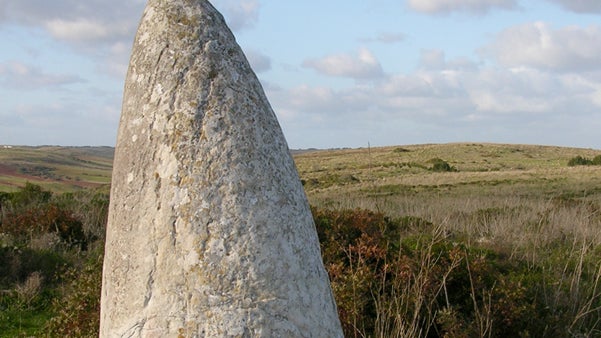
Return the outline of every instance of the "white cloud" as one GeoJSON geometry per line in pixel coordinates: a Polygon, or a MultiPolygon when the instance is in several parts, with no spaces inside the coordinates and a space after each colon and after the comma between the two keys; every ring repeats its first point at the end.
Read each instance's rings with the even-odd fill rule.
{"type": "Polygon", "coordinates": [[[81,145],[113,145],[116,138],[116,124],[119,117],[115,117],[114,108],[102,105],[87,106],[81,102],[48,102],[44,104],[21,104],[13,108],[12,121],[1,115],[2,120],[9,123],[0,125],[0,132],[3,136],[5,144],[23,144],[23,135],[27,135],[26,144],[81,145]]]}
{"type": "Polygon", "coordinates": [[[409,75],[392,75],[377,83],[369,85],[357,84],[351,87],[337,90],[325,87],[314,87],[303,85],[287,90],[268,93],[273,97],[278,109],[298,112],[293,116],[320,116],[320,120],[346,124],[353,121],[365,124],[375,116],[379,116],[382,123],[400,118],[408,118],[423,121],[427,121],[433,117],[438,117],[455,113],[461,113],[469,103],[466,89],[456,80],[456,75],[451,72],[419,72],[409,75]]]}
{"type": "Polygon", "coordinates": [[[255,50],[251,49],[245,50],[245,54],[253,70],[257,73],[265,72],[271,70],[271,59],[267,56],[255,50]]]}
{"type": "Polygon", "coordinates": [[[421,67],[427,69],[441,69],[445,67],[445,53],[441,50],[422,50],[420,54],[420,60],[419,62],[421,67]]]}
{"type": "Polygon", "coordinates": [[[402,33],[384,32],[385,33],[381,33],[374,37],[367,38],[363,38],[359,39],[359,41],[364,42],[375,42],[386,43],[388,44],[400,42],[405,40],[406,39],[406,35],[402,33]]]}
{"type": "Polygon", "coordinates": [[[15,100],[8,99],[0,101],[0,133],[7,144],[37,144],[80,145],[110,145],[114,144],[120,112],[121,100],[120,93],[87,86],[82,89],[74,89],[69,92],[54,92],[46,93],[39,91],[34,93],[44,98],[43,100],[21,100],[22,93],[17,93],[15,100]]]}
{"type": "Polygon", "coordinates": [[[356,55],[340,54],[331,55],[320,59],[310,59],[303,62],[303,67],[311,68],[323,74],[332,76],[343,77],[347,77],[355,79],[370,79],[379,78],[384,75],[381,65],[375,56],[367,48],[361,48],[356,55]]]}
{"type": "Polygon", "coordinates": [[[16,89],[33,90],[42,88],[49,89],[56,89],[56,87],[77,83],[85,82],[83,79],[77,76],[64,74],[50,74],[36,67],[32,66],[16,61],[6,62],[0,63],[0,85],[8,89],[16,89]]]}
{"type": "Polygon", "coordinates": [[[80,41],[87,40],[91,43],[96,43],[99,39],[112,42],[127,38],[132,39],[146,1],[142,0],[89,0],[84,2],[76,0],[56,0],[51,2],[42,0],[22,0],[18,1],[3,1],[0,5],[0,10],[3,14],[0,18],[3,22],[10,22],[18,24],[46,29],[54,37],[60,40],[64,39],[68,41],[80,41]]]}
{"type": "Polygon", "coordinates": [[[423,70],[436,70],[459,71],[474,71],[479,67],[476,63],[465,57],[460,57],[446,61],[446,56],[443,50],[435,49],[423,49],[420,51],[419,68],[423,70]]]}
{"type": "Polygon", "coordinates": [[[83,18],[78,18],[73,20],[55,19],[50,20],[44,23],[44,27],[47,29],[51,36],[59,40],[64,40],[74,42],[107,40],[112,41],[119,41],[124,38],[130,36],[132,25],[120,23],[116,23],[109,25],[105,22],[101,22],[83,18]]]}
{"type": "Polygon", "coordinates": [[[107,74],[112,76],[117,79],[122,80],[126,73],[128,67],[131,50],[132,42],[119,41],[108,46],[107,53],[108,55],[103,62],[99,63],[97,69],[102,74],[107,74]]]}
{"type": "Polygon", "coordinates": [[[601,108],[601,86],[599,86],[599,88],[591,95],[592,97],[593,102],[600,108],[601,108]]]}
{"type": "Polygon", "coordinates": [[[260,5],[258,0],[213,0],[212,2],[215,6],[224,16],[230,28],[235,31],[251,27],[258,22],[260,5]]]}
{"type": "Polygon", "coordinates": [[[410,73],[386,74],[376,82],[358,82],[352,86],[339,89],[303,85],[288,89],[267,90],[275,110],[282,118],[282,124],[292,138],[292,147],[314,146],[320,142],[334,146],[361,146],[368,140],[385,144],[401,144],[409,142],[422,142],[426,139],[432,142],[469,141],[508,142],[567,145],[600,145],[595,139],[597,132],[591,126],[596,122],[601,101],[601,78],[589,73],[556,73],[548,70],[529,67],[504,68],[493,65],[477,64],[467,59],[446,60],[444,52],[436,50],[423,50],[420,69],[410,73]],[[311,132],[312,140],[303,140],[295,129],[302,125],[305,135],[311,132]],[[565,134],[558,136],[558,130],[565,130],[565,134]],[[322,126],[336,126],[332,127],[319,131],[322,126]],[[573,130],[581,130],[581,135],[577,135],[573,130]],[[572,134],[579,137],[570,139],[572,134]]]}
{"type": "Polygon", "coordinates": [[[483,54],[494,59],[502,65],[509,67],[517,67],[524,66],[557,71],[586,71],[596,69],[601,69],[601,29],[597,26],[592,26],[585,28],[574,26],[565,27],[558,29],[554,29],[544,22],[535,22],[509,28],[500,33],[492,44],[482,49],[483,54]]]}
{"type": "Polygon", "coordinates": [[[498,8],[503,9],[513,9],[517,7],[516,0],[408,0],[409,7],[417,11],[432,14],[442,14],[454,12],[463,12],[461,11],[476,13],[485,13],[492,9],[498,8]]]}
{"type": "Polygon", "coordinates": [[[560,4],[563,7],[568,10],[579,13],[601,13],[601,1],[597,0],[548,0],[548,1],[560,4]]]}
{"type": "MultiPolygon", "coordinates": [[[[57,0],[53,1],[37,0],[21,0],[17,1],[0,1],[0,25],[6,23],[43,30],[52,38],[60,43],[67,43],[78,53],[84,54],[96,62],[99,70],[106,71],[120,79],[124,78],[124,73],[133,39],[146,2],[145,0],[57,0]],[[127,46],[126,52],[119,46],[127,46]]],[[[53,48],[65,48],[61,45],[53,48]]],[[[35,45],[29,48],[37,48],[35,45]]]]}
{"type": "MultiPolygon", "coordinates": [[[[55,0],[51,1],[41,0],[21,0],[17,1],[0,1],[0,24],[9,23],[36,28],[40,28],[45,31],[55,40],[68,43],[77,51],[93,57],[98,64],[98,69],[109,73],[120,79],[124,77],[127,66],[130,50],[139,21],[142,15],[146,0],[55,0]]],[[[232,30],[237,30],[251,27],[258,21],[259,0],[215,0],[214,3],[223,14],[232,30]]]]}

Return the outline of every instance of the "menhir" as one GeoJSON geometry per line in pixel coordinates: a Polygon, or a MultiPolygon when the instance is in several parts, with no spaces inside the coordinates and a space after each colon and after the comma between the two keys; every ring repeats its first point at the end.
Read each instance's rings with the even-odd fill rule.
{"type": "Polygon", "coordinates": [[[282,132],[260,84],[220,14],[205,0],[149,0],[136,37],[127,76],[113,174],[102,288],[100,337],[343,337],[328,279],[320,255],[318,240],[308,204],[282,132]]]}

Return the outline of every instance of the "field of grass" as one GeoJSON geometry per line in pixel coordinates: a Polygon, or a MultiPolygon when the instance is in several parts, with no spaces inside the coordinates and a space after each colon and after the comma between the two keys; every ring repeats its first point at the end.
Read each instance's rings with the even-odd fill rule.
{"type": "MultiPolygon", "coordinates": [[[[590,159],[601,155],[601,150],[544,146],[460,143],[294,152],[295,161],[313,211],[325,265],[330,277],[345,335],[352,337],[601,337],[601,165],[568,166],[568,162],[578,155],[590,159]]],[[[3,228],[15,233],[7,237],[0,237],[1,271],[21,271],[21,277],[2,276],[4,291],[0,295],[0,329],[18,336],[50,329],[64,336],[95,336],[96,330],[104,223],[108,201],[108,189],[80,189],[109,182],[112,148],[22,148],[17,150],[0,149],[0,191],[13,191],[27,180],[56,192],[46,204],[16,205],[32,199],[23,196],[47,195],[33,187],[3,196],[8,203],[0,215],[0,236],[3,228]],[[29,280],[40,267],[25,261],[25,254],[51,257],[45,271],[54,271],[54,263],[70,262],[70,277],[60,277],[71,285],[51,284],[52,274],[47,274],[43,282],[51,292],[23,300],[23,291],[29,280]],[[91,250],[83,251],[50,235],[24,231],[22,225],[37,217],[51,233],[59,220],[67,227],[81,227],[81,234],[91,250]],[[13,238],[21,238],[18,251],[13,238]],[[57,247],[57,254],[47,250],[57,247]]]]}
{"type": "Polygon", "coordinates": [[[52,191],[61,192],[80,190],[86,188],[92,188],[110,183],[113,156],[114,152],[113,148],[107,147],[57,147],[53,146],[25,147],[16,146],[9,148],[0,147],[0,191],[16,191],[19,187],[23,187],[26,182],[34,183],[52,191]]]}
{"type": "MultiPolygon", "coordinates": [[[[373,336],[423,337],[428,329],[440,329],[447,323],[450,336],[550,336],[601,336],[600,310],[601,302],[601,166],[567,166],[569,160],[577,156],[592,158],[601,154],[598,150],[540,146],[484,144],[466,144],[426,145],[312,152],[296,155],[296,162],[311,204],[315,207],[344,213],[350,210],[369,210],[410,224],[401,241],[417,236],[429,235],[431,240],[415,252],[417,269],[405,284],[396,286],[406,291],[405,295],[393,299],[401,305],[394,311],[377,315],[388,320],[383,327],[356,328],[354,324],[346,330],[347,335],[361,336],[384,332],[373,336]],[[462,269],[467,270],[472,290],[463,296],[472,303],[471,309],[447,303],[436,308],[431,305],[440,301],[440,294],[416,300],[406,294],[422,295],[442,267],[450,275],[437,275],[444,280],[462,269]],[[469,252],[481,250],[487,252],[482,261],[490,277],[496,275],[485,289],[474,280],[468,262],[479,258],[469,257],[469,252]],[[503,323],[503,316],[524,317],[527,305],[521,303],[537,304],[529,315],[533,323],[522,325],[522,331],[510,331],[511,325],[503,323]],[[465,257],[454,263],[441,264],[452,249],[434,254],[440,245],[463,248],[465,257]],[[508,291],[503,289],[514,282],[511,288],[523,291],[522,300],[506,301],[508,291]],[[452,170],[443,172],[432,171],[433,164],[441,160],[448,162],[452,170]],[[398,322],[398,318],[421,318],[422,322],[398,322]],[[503,302],[513,302],[511,309],[499,310],[503,302]],[[494,273],[496,267],[506,265],[513,266],[494,273]],[[418,304],[411,311],[407,304],[418,304]]],[[[349,266],[356,266],[345,273],[357,274],[357,280],[341,282],[349,291],[360,287],[361,276],[367,273],[361,269],[362,255],[354,258],[349,253],[349,266]]],[[[350,317],[358,323],[364,323],[353,302],[342,306],[356,315],[350,317]]],[[[387,279],[374,270],[370,278],[380,281],[387,279]]],[[[452,293],[450,286],[442,282],[440,289],[452,293]]],[[[394,257],[406,257],[407,251],[394,257]]],[[[340,295],[336,301],[345,303],[340,295]]]]}
{"type": "MultiPolygon", "coordinates": [[[[434,193],[451,190],[461,194],[475,188],[477,193],[489,190],[497,191],[502,187],[526,185],[533,185],[550,193],[566,188],[571,191],[586,193],[589,184],[601,181],[595,166],[567,167],[567,161],[576,156],[593,157],[601,154],[601,150],[571,148],[547,146],[459,143],[455,144],[436,144],[354,149],[304,151],[295,153],[294,157],[301,177],[305,183],[306,191],[312,200],[321,204],[328,201],[330,195],[338,203],[342,203],[338,196],[358,195],[362,199],[397,195],[401,193],[418,192],[434,193]],[[433,159],[442,159],[455,168],[458,172],[440,173],[429,171],[433,159]]],[[[29,181],[55,192],[73,191],[110,183],[111,171],[114,149],[109,147],[63,147],[41,146],[37,147],[24,147],[0,148],[0,191],[15,191],[29,181]]]]}
{"type": "Polygon", "coordinates": [[[358,207],[383,211],[392,215],[407,214],[407,203],[425,206],[429,204],[410,202],[422,200],[436,200],[445,204],[460,204],[466,206],[467,201],[482,203],[491,199],[513,200],[521,198],[551,199],[560,196],[585,197],[598,194],[601,187],[600,166],[567,166],[568,161],[575,156],[593,157],[601,154],[598,150],[540,146],[483,144],[443,144],[328,151],[319,151],[295,155],[295,159],[308,196],[313,205],[344,208],[358,207]],[[437,172],[430,170],[434,159],[441,159],[449,163],[455,170],[448,172],[437,172]]]}
{"type": "Polygon", "coordinates": [[[601,166],[567,166],[568,161],[575,156],[593,157],[601,154],[598,150],[540,146],[481,144],[445,144],[334,151],[322,151],[297,155],[296,162],[311,204],[318,207],[343,210],[357,208],[377,211],[391,217],[418,217],[443,227],[445,232],[455,234],[468,243],[491,243],[508,251],[512,254],[535,259],[544,245],[553,245],[556,240],[568,237],[601,249],[601,166]],[[444,159],[457,170],[452,172],[434,172],[429,169],[433,158],[444,159]]]}

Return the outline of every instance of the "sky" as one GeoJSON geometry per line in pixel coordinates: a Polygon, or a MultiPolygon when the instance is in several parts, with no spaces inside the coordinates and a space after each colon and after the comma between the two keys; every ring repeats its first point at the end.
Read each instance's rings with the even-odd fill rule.
{"type": "MultiPolygon", "coordinates": [[[[293,1],[271,0],[211,0],[212,4],[221,12],[260,79],[291,148],[333,148],[459,142],[484,142],[552,145],[601,149],[601,1],[597,0],[315,0],[293,1]]],[[[134,36],[146,2],[142,0],[0,0],[0,144],[20,145],[115,146],[124,82],[134,36]]]]}

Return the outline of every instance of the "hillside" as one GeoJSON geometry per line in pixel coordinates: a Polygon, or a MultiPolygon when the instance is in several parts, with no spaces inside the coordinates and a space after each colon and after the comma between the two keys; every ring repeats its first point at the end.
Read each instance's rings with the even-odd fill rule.
{"type": "Polygon", "coordinates": [[[551,195],[558,191],[580,193],[601,188],[601,166],[579,166],[571,167],[567,165],[570,159],[577,156],[592,158],[601,154],[601,150],[531,145],[455,143],[451,144],[435,144],[309,152],[296,155],[295,158],[299,172],[312,203],[322,204],[341,203],[350,199],[364,200],[394,196],[429,195],[453,195],[499,193],[506,192],[513,195],[519,194],[546,193],[551,195]],[[441,160],[448,163],[453,170],[448,172],[431,171],[435,162],[441,160]]]}
{"type": "MultiPolygon", "coordinates": [[[[601,154],[601,150],[529,145],[484,144],[480,143],[453,143],[449,144],[432,144],[352,149],[322,150],[292,150],[301,177],[309,195],[323,195],[328,191],[334,192],[338,189],[376,189],[384,194],[387,190],[397,190],[401,187],[430,187],[453,184],[473,184],[485,182],[489,185],[497,185],[501,182],[534,182],[538,179],[566,181],[566,172],[579,171],[578,180],[597,179],[597,167],[567,168],[567,161],[576,156],[593,157],[601,154]],[[443,159],[459,172],[443,174],[429,171],[434,159],[443,159]]],[[[28,181],[57,192],[72,191],[109,184],[114,151],[112,147],[58,147],[52,146],[16,147],[0,149],[0,191],[14,191],[28,181]]]]}
{"type": "Polygon", "coordinates": [[[110,147],[68,147],[46,146],[33,147],[16,146],[12,147],[0,147],[0,191],[16,191],[18,187],[24,186],[27,181],[56,192],[80,190],[86,188],[96,187],[110,183],[111,172],[114,150],[110,147]]]}

